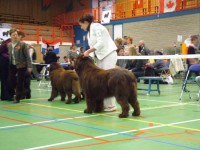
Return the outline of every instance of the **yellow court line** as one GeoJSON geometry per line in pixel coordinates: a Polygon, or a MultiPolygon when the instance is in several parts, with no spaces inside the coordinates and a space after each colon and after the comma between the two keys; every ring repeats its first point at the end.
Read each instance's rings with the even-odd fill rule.
{"type": "MultiPolygon", "coordinates": [[[[121,118],[123,119],[133,121],[145,123],[150,123],[158,125],[167,126],[171,127],[178,128],[186,130],[190,130],[200,132],[200,129],[197,129],[185,127],[173,125],[173,124],[177,124],[175,123],[166,124],[162,123],[149,121],[142,120],[129,118],[121,118]]],[[[178,124],[190,122],[196,121],[200,121],[200,119],[196,119],[191,121],[187,121],[179,122],[178,124]]],[[[101,116],[105,116],[115,118],[119,118],[115,116],[110,116],[105,114],[100,114],[101,116]]]]}
{"type": "MultiPolygon", "coordinates": [[[[162,108],[176,106],[180,106],[187,105],[187,103],[177,103],[173,104],[160,106],[154,106],[141,109],[142,110],[154,109],[158,108],[162,108]]],[[[79,110],[73,109],[69,109],[57,107],[44,105],[33,103],[27,103],[27,104],[39,106],[44,107],[52,108],[67,110],[78,112],[84,112],[79,110]]]]}
{"type": "MultiPolygon", "coordinates": [[[[128,118],[121,118],[123,119],[133,121],[145,123],[149,123],[148,124],[150,123],[158,125],[167,126],[177,128],[186,130],[190,130],[200,132],[200,129],[197,129],[185,127],[173,125],[173,124],[177,124],[175,123],[165,124],[163,123],[148,121],[136,119],[128,118]]],[[[69,109],[57,107],[51,106],[41,105],[32,103],[28,103],[26,104],[34,105],[42,107],[53,108],[63,110],[67,110],[77,112],[84,112],[82,111],[81,111],[73,109],[69,109]]],[[[112,116],[100,113],[98,113],[99,117],[100,116],[103,116],[115,118],[119,118],[116,116],[112,116]]],[[[196,119],[195,121],[200,121],[200,119],[196,119]]],[[[184,122],[180,122],[183,123],[185,122],[185,123],[188,121],[182,121],[184,122]]],[[[184,104],[180,104],[180,106],[182,105],[184,104]]],[[[97,113],[93,113],[96,114],[98,114],[97,113]]],[[[154,108],[153,106],[152,108],[154,108]]]]}
{"type": "Polygon", "coordinates": [[[73,109],[69,109],[58,107],[51,106],[43,105],[32,103],[28,103],[26,104],[33,105],[34,105],[42,107],[53,108],[63,110],[67,110],[77,112],[84,112],[82,111],[73,109]]]}

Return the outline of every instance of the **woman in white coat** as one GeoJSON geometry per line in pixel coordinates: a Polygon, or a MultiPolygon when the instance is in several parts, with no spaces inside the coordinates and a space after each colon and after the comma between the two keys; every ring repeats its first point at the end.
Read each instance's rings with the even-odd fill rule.
{"type": "MultiPolygon", "coordinates": [[[[85,57],[86,56],[93,55],[95,59],[97,66],[103,69],[110,69],[115,67],[116,66],[117,58],[117,54],[116,50],[117,48],[114,42],[111,38],[108,31],[107,30],[104,26],[99,23],[94,23],[93,20],[93,16],[89,14],[82,16],[79,20],[79,24],[84,31],[88,31],[88,37],[87,35],[88,41],[88,43],[90,48],[84,52],[85,57]]],[[[117,109],[115,99],[116,98],[112,97],[110,98],[106,98],[104,101],[104,111],[114,111],[117,109]]]]}

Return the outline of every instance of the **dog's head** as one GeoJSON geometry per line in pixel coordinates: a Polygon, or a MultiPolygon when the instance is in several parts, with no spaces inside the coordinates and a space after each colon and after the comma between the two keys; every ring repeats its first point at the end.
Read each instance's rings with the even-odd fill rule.
{"type": "Polygon", "coordinates": [[[75,63],[74,67],[75,69],[75,70],[77,73],[81,71],[86,67],[92,65],[94,65],[94,63],[93,59],[89,56],[80,55],[76,58],[75,63]]]}
{"type": "Polygon", "coordinates": [[[56,62],[52,62],[50,65],[49,70],[48,68],[49,72],[50,72],[57,69],[63,67],[61,65],[56,62]]]}

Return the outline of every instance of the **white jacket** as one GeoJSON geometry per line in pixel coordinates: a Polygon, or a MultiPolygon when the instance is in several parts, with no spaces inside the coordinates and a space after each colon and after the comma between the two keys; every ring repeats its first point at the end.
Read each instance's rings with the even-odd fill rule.
{"type": "Polygon", "coordinates": [[[114,42],[111,38],[108,31],[107,30],[104,26],[99,23],[91,23],[90,27],[90,31],[88,33],[88,43],[90,47],[91,48],[95,48],[95,54],[99,60],[101,60],[111,53],[111,52],[116,50],[117,48],[114,42]]]}

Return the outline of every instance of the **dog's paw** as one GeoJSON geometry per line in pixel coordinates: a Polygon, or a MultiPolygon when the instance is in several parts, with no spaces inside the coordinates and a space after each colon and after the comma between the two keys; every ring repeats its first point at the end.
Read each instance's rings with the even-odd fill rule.
{"type": "Polygon", "coordinates": [[[119,118],[127,118],[128,116],[128,114],[122,114],[124,113],[120,114],[119,113],[119,118]]]}
{"type": "Polygon", "coordinates": [[[140,116],[140,111],[134,111],[132,114],[132,116],[140,116]]]}
{"type": "Polygon", "coordinates": [[[84,113],[92,114],[92,111],[89,111],[87,108],[86,110],[85,108],[84,113]]]}
{"type": "Polygon", "coordinates": [[[79,103],[80,102],[80,98],[79,97],[75,97],[75,98],[71,100],[75,103],[79,103]]]}
{"type": "Polygon", "coordinates": [[[72,102],[68,100],[64,103],[67,104],[71,104],[72,102]]]}
{"type": "Polygon", "coordinates": [[[53,99],[48,99],[48,101],[53,101],[53,99]]]}
{"type": "Polygon", "coordinates": [[[96,113],[98,113],[103,112],[103,108],[97,108],[93,111],[96,113]]]}

